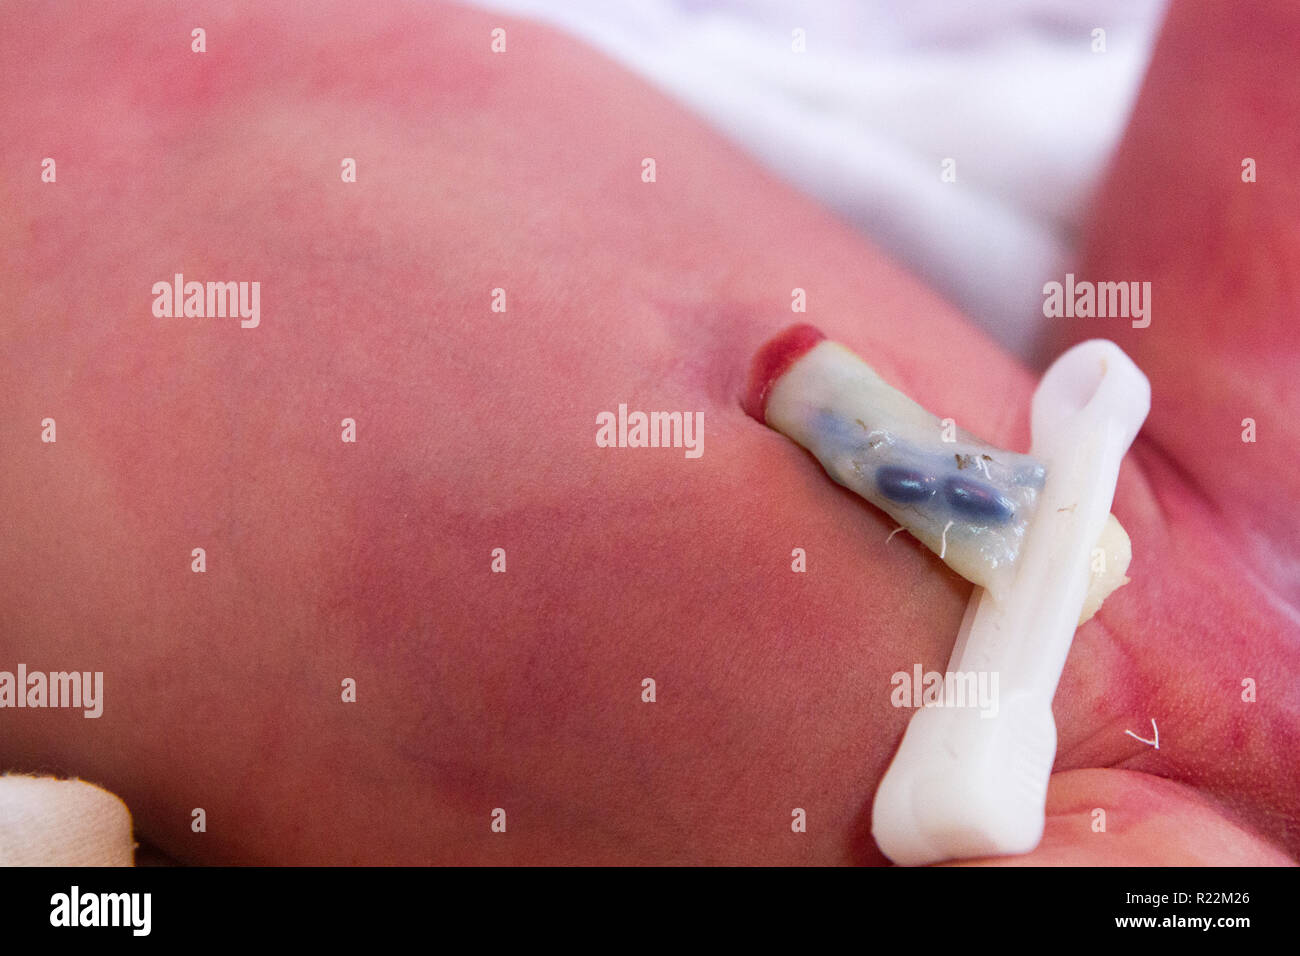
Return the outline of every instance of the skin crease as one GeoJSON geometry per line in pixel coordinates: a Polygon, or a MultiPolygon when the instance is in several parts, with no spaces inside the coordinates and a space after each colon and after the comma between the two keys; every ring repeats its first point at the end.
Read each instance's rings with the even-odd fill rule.
{"type": "MultiPolygon", "coordinates": [[[[1026,450],[1033,375],[831,215],[770,177],[674,103],[577,42],[530,23],[450,6],[323,4],[289,14],[195,3],[179,14],[143,4],[22,8],[0,34],[0,63],[11,63],[0,100],[0,246],[0,492],[8,523],[0,545],[0,668],[104,670],[106,710],[98,721],[56,709],[0,711],[0,768],[77,774],[112,789],[131,806],[140,836],[180,861],[208,863],[884,863],[869,834],[871,798],[911,713],[888,705],[892,672],[945,665],[971,588],[889,520],[829,480],[805,451],[744,415],[739,401],[751,355],[791,321],[810,320],[928,408],[1004,448],[1026,450]],[[180,271],[193,280],[260,280],[262,326],[244,331],[234,319],[155,319],[150,286],[180,271]],[[633,409],[704,411],[704,455],[595,447],[596,415],[623,402],[633,409]],[[790,315],[792,288],[808,289],[809,314],[790,315]],[[58,184],[38,181],[43,156],[57,158],[58,184]],[[505,26],[509,52],[490,54],[489,32],[505,26]],[[808,574],[790,573],[791,548],[807,549],[808,574]],[[207,29],[208,53],[188,51],[193,26],[207,29]],[[342,678],[357,679],[358,703],[339,703],[342,678]],[[343,156],[357,158],[358,182],[339,182],[343,156]],[[507,808],[508,834],[489,832],[494,807],[507,808]],[[488,573],[494,547],[508,552],[508,573],[488,573]],[[58,420],[57,444],[38,441],[44,417],[58,420]],[[343,417],[357,419],[358,443],[339,441],[343,417]],[[808,833],[790,832],[793,807],[808,810],[808,833]],[[191,548],[207,549],[207,573],[190,572],[191,548]],[[658,182],[640,182],[643,157],[656,158],[658,182]],[[644,677],[657,680],[658,702],[640,702],[644,677]],[[489,311],[495,287],[507,289],[507,313],[489,311]],[[207,811],[207,833],[190,831],[194,807],[207,811]]],[[[1013,863],[1286,863],[1300,855],[1295,764],[1300,723],[1295,572],[1295,330],[1296,190],[1279,171],[1295,160],[1295,89],[1281,90],[1265,54],[1293,48],[1300,16],[1279,4],[1249,23],[1217,24],[1212,3],[1176,4],[1113,175],[1097,200],[1084,272],[1155,283],[1152,328],[1079,319],[1073,332],[1113,337],[1153,378],[1153,416],[1123,468],[1113,509],[1133,539],[1132,578],[1076,636],[1055,702],[1060,743],[1042,847],[1013,863]],[[1239,184],[1241,152],[1260,158],[1260,183],[1239,184]],[[1238,421],[1253,413],[1261,441],[1242,446],[1238,421]],[[1159,752],[1123,733],[1148,734],[1157,718],[1159,752]],[[1240,701],[1242,677],[1258,682],[1258,703],[1240,701]],[[1108,832],[1091,832],[1094,807],[1107,810],[1108,832]]]]}

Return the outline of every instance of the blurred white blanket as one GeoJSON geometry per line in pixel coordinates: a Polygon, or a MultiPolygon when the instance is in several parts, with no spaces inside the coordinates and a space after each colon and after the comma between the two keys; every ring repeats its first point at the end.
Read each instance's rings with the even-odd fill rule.
{"type": "Polygon", "coordinates": [[[476,5],[545,20],[582,38],[683,101],[779,174],[837,211],[940,291],[1015,353],[1028,357],[1041,316],[1042,284],[1069,271],[1074,240],[1091,190],[1119,139],[1150,55],[1166,0],[1000,0],[995,5],[952,0],[617,0],[472,0],[476,5]],[[956,182],[941,182],[941,163],[955,159],[956,182]],[[1105,52],[1094,52],[1096,28],[1104,31],[1105,52]],[[804,31],[805,52],[794,53],[796,29],[804,31]]]}
{"type": "Polygon", "coordinates": [[[88,782],[27,775],[0,775],[0,866],[132,866],[135,846],[132,833],[132,817],[125,804],[114,795],[88,782]]]}

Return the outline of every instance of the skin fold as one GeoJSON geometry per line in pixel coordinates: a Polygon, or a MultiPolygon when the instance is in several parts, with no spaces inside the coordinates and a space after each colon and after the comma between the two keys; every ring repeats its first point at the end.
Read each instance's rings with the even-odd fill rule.
{"type": "MultiPolygon", "coordinates": [[[[884,863],[869,834],[871,799],[912,711],[889,706],[891,673],[945,666],[971,587],[869,505],[830,482],[806,451],[745,415],[740,399],[754,350],[791,321],[811,321],[924,406],[1003,448],[1026,451],[1034,375],[844,224],[769,175],[676,104],[582,44],[535,24],[453,6],[321,3],[291,12],[200,3],[173,10],[134,1],[95,9],[60,3],[10,11],[1,34],[0,264],[0,668],[104,670],[106,705],[98,721],[59,710],[0,710],[0,768],[75,774],[110,788],[131,806],[139,836],[179,861],[199,863],[884,863]],[[262,321],[153,317],[151,285],[180,271],[193,280],[260,280],[262,321]],[[597,448],[596,414],[618,408],[704,411],[704,451],[597,448]],[[190,53],[192,27],[207,29],[208,53],[190,53]],[[790,314],[794,287],[808,290],[808,314],[790,314]],[[43,157],[57,159],[57,184],[39,181],[43,157]],[[357,159],[357,183],[340,182],[341,158],[357,159]],[[57,419],[57,444],[40,442],[42,418],[57,419]],[[357,420],[357,443],[340,442],[342,418],[357,420]],[[791,573],[792,548],[807,550],[807,573],[791,573]],[[490,573],[493,548],[506,549],[507,573],[490,573]],[[493,808],[507,810],[507,833],[490,832],[493,808]],[[192,548],[206,548],[207,572],[190,571],[192,548]],[[807,810],[808,832],[791,832],[792,809],[807,810]],[[507,29],[507,53],[489,50],[496,26],[507,29]],[[641,182],[642,158],[656,159],[657,182],[641,182]],[[507,290],[507,312],[490,311],[493,288],[507,290]],[[358,702],[340,702],[340,681],[351,677],[358,702]]],[[[1153,414],[1122,469],[1113,510],[1133,539],[1131,578],[1077,634],[1054,704],[1060,741],[1043,846],[1017,863],[1288,863],[1300,853],[1297,541],[1296,226],[1297,86],[1271,64],[1296,46],[1299,15],[1278,2],[1240,24],[1201,1],[1175,4],[1127,137],[1096,203],[1079,276],[1153,281],[1153,324],[1063,319],[1047,355],[1075,337],[1113,337],[1153,380],[1153,414]],[[1260,182],[1240,183],[1241,155],[1259,159],[1260,182]],[[1239,441],[1245,416],[1259,421],[1257,444],[1239,441]],[[1106,809],[1108,832],[1092,832],[1092,809],[1106,809]]]]}

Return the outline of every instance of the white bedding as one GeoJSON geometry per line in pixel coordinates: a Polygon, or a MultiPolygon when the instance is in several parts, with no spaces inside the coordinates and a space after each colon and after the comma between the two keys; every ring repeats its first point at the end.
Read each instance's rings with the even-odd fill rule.
{"type": "Polygon", "coordinates": [[[1091,191],[1121,133],[1147,63],[1166,0],[1003,0],[990,4],[950,0],[826,0],[810,3],[761,0],[472,0],[476,5],[544,20],[581,37],[686,103],[778,173],[831,207],[937,288],[1014,352],[1028,359],[1041,316],[1042,284],[1072,269],[1073,241],[1091,191]],[[957,182],[941,182],[941,162],[955,159],[957,182]],[[1106,53],[1092,52],[1094,28],[1105,29],[1106,53]],[[805,30],[806,53],[792,53],[793,30],[805,30]]]}

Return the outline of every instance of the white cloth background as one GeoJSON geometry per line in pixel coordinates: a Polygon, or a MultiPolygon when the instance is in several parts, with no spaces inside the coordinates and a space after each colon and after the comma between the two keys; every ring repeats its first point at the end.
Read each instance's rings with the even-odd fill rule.
{"type": "Polygon", "coordinates": [[[996,0],[821,0],[471,0],[475,5],[544,20],[577,35],[684,102],[776,172],[834,209],[944,294],[1016,354],[1029,358],[1041,316],[1042,284],[1072,268],[1073,245],[1088,197],[1118,141],[1147,64],[1167,0],[996,0]],[[940,182],[940,163],[955,158],[957,183],[940,182]],[[796,55],[791,49],[794,28],[805,30],[807,51],[796,55]],[[1106,53],[1092,53],[1093,29],[1105,29],[1106,53]]]}
{"type": "Polygon", "coordinates": [[[88,782],[27,775],[0,775],[0,866],[132,866],[134,847],[131,813],[120,798],[88,782]]]}

